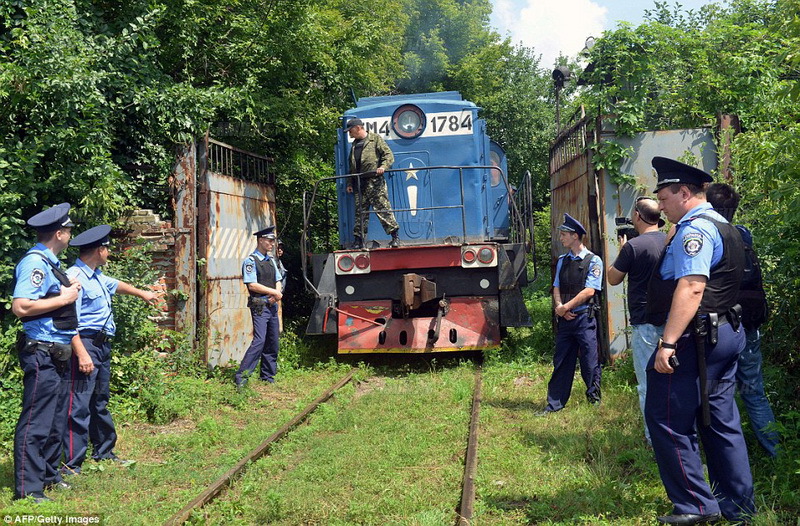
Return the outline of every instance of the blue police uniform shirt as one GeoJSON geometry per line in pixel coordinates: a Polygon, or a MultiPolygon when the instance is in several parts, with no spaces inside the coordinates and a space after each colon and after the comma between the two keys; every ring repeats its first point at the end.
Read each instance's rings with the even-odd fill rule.
{"type": "MultiPolygon", "coordinates": [[[[37,254],[32,254],[31,251],[36,251],[44,253],[48,259],[56,265],[60,266],[58,259],[52,251],[41,243],[37,243],[20,262],[16,269],[16,283],[13,295],[14,298],[24,298],[34,300],[39,300],[49,293],[59,293],[61,285],[48,264],[37,254]]],[[[69,344],[72,338],[76,334],[76,330],[64,330],[56,329],[50,316],[22,323],[23,329],[29,338],[41,341],[69,344]]]]}
{"type": "Polygon", "coordinates": [[[722,238],[714,224],[705,218],[697,217],[702,214],[723,222],[728,222],[714,210],[710,203],[703,203],[689,211],[677,224],[675,236],[667,248],[665,254],[660,271],[663,279],[669,279],[676,280],[689,275],[700,275],[710,277],[711,268],[721,260],[723,252],[723,243],[722,238]]]}
{"type": "Polygon", "coordinates": [[[245,259],[242,266],[243,282],[246,284],[258,282],[255,261],[262,261],[265,259],[270,260],[275,271],[275,277],[276,283],[281,281],[281,275],[277,268],[273,259],[268,256],[262,254],[256,249],[252,254],[245,259]]]}
{"type": "Polygon", "coordinates": [[[78,279],[82,286],[77,303],[77,311],[79,323],[78,331],[104,331],[112,336],[115,334],[116,328],[111,305],[112,295],[116,293],[119,284],[119,280],[104,275],[99,268],[93,270],[78,257],[75,263],[67,272],[69,276],[78,279]]]}
{"type": "MultiPolygon", "coordinates": [[[[595,253],[590,260],[590,268],[583,288],[591,288],[601,292],[602,288],[602,279],[603,273],[602,260],[595,253]]],[[[574,260],[583,259],[590,251],[584,247],[578,256],[573,255],[571,250],[559,257],[557,264],[553,287],[560,287],[560,273],[564,258],[568,257],[574,260]]],[[[578,313],[589,308],[586,303],[571,310],[574,313],[578,313]]]]}

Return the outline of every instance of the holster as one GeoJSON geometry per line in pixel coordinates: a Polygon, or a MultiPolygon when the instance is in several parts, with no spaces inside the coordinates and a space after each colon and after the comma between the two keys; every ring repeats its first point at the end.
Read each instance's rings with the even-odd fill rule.
{"type": "Polygon", "coordinates": [[[101,331],[96,334],[92,340],[92,344],[97,347],[101,347],[108,341],[109,335],[105,331],[101,331]]]}
{"type": "Polygon", "coordinates": [[[27,338],[25,332],[20,330],[18,331],[15,346],[18,352],[22,353],[25,349],[27,338]]]}
{"type": "Polygon", "coordinates": [[[66,344],[46,342],[39,342],[38,350],[47,350],[52,358],[55,362],[61,362],[65,363],[70,360],[72,353],[72,348],[71,344],[66,344]]]}
{"type": "Polygon", "coordinates": [[[719,318],[717,313],[708,313],[708,341],[710,345],[716,345],[718,341],[719,318]]]}
{"type": "Polygon", "coordinates": [[[48,352],[56,367],[60,374],[64,372],[72,355],[72,348],[71,344],[66,344],[51,342],[43,342],[29,338],[22,332],[22,336],[18,336],[17,343],[17,348],[20,353],[25,352],[33,353],[37,351],[44,351],[48,352]]]}
{"type": "Polygon", "coordinates": [[[268,303],[268,299],[265,297],[259,297],[249,296],[248,299],[247,306],[252,310],[253,314],[258,315],[262,314],[264,309],[268,303]]]}
{"type": "Polygon", "coordinates": [[[737,304],[733,307],[732,307],[728,314],[730,322],[734,331],[738,332],[739,328],[742,323],[742,316],[743,310],[741,305],[737,304]]]}
{"type": "Polygon", "coordinates": [[[702,415],[702,423],[705,427],[710,425],[710,417],[709,398],[707,384],[707,367],[705,353],[705,348],[706,338],[709,332],[707,328],[710,324],[700,314],[696,314],[693,320],[695,341],[695,348],[697,357],[699,384],[702,415]]]}

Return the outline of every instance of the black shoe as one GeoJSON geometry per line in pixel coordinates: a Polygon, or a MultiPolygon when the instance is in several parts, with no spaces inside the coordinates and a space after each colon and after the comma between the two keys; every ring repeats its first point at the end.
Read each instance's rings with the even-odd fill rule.
{"type": "Polygon", "coordinates": [[[354,250],[359,250],[363,249],[363,241],[361,237],[357,236],[356,235],[353,244],[351,245],[351,249],[354,250]]]}
{"type": "Polygon", "coordinates": [[[594,406],[598,406],[601,405],[601,399],[597,398],[593,399],[590,399],[588,400],[590,404],[594,406]]]}
{"type": "Polygon", "coordinates": [[[49,502],[53,502],[53,500],[46,496],[42,496],[40,497],[33,497],[33,502],[36,504],[40,504],[49,502]]]}
{"type": "Polygon", "coordinates": [[[54,483],[46,485],[45,489],[52,490],[72,490],[72,485],[62,480],[54,483]]]}
{"type": "Polygon", "coordinates": [[[395,231],[391,233],[392,238],[388,246],[391,248],[396,248],[400,246],[400,245],[398,233],[395,229],[395,231]]]}
{"type": "Polygon", "coordinates": [[[688,525],[715,523],[721,519],[721,513],[715,513],[713,514],[707,514],[703,515],[695,514],[675,514],[666,516],[658,517],[658,522],[663,524],[688,525]]]}

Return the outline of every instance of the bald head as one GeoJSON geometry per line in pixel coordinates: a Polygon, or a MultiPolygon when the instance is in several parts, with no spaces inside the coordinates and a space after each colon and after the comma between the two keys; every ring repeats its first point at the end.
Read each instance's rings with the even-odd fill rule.
{"type": "Polygon", "coordinates": [[[634,209],[634,223],[640,233],[651,230],[657,229],[664,223],[658,224],[661,218],[657,200],[647,197],[640,197],[636,202],[634,209]],[[638,225],[637,222],[637,215],[638,217],[638,225]]]}

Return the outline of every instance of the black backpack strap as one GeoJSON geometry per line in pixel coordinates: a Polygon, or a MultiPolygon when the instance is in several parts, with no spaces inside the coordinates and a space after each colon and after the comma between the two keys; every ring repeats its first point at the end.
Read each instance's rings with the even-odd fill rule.
{"type": "Polygon", "coordinates": [[[34,254],[39,256],[51,269],[54,275],[61,284],[68,287],[70,284],[69,278],[65,272],[59,267],[54,264],[49,258],[46,253],[38,250],[29,250],[18,263],[17,266],[21,263],[23,259],[29,255],[34,254]]]}

